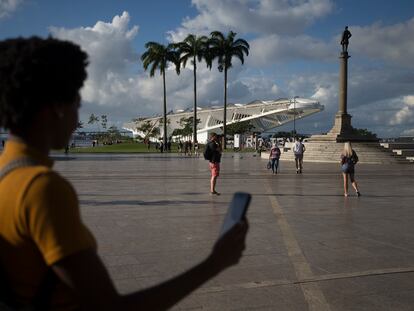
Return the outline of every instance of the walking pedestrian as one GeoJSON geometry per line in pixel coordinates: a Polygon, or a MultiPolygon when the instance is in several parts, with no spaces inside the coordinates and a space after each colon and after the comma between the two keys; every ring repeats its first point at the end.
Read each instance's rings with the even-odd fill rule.
{"type": "Polygon", "coordinates": [[[192,143],[189,139],[188,144],[188,156],[192,156],[192,143]]]}
{"type": "Polygon", "coordinates": [[[350,142],[345,142],[343,151],[341,155],[341,169],[343,177],[344,187],[344,196],[347,197],[348,195],[348,184],[350,179],[352,186],[356,192],[357,196],[361,196],[357,183],[355,179],[355,166],[358,161],[358,157],[355,151],[353,150],[350,142]]]}
{"type": "Polygon", "coordinates": [[[199,157],[199,146],[198,141],[195,141],[194,144],[194,153],[196,157],[199,157]]]}
{"type": "Polygon", "coordinates": [[[181,156],[183,149],[183,142],[180,140],[179,139],[178,148],[179,153],[181,156]]]}
{"type": "Polygon", "coordinates": [[[301,174],[302,173],[303,165],[303,156],[306,149],[304,145],[297,136],[296,138],[295,136],[295,143],[293,147],[293,150],[295,158],[296,172],[297,174],[301,174]]]}
{"type": "Polygon", "coordinates": [[[204,153],[204,158],[209,161],[209,167],[211,172],[210,187],[210,195],[220,195],[220,193],[216,191],[216,184],[220,171],[220,166],[222,149],[219,140],[219,136],[214,132],[210,134],[210,140],[207,144],[204,153]]]}
{"type": "Polygon", "coordinates": [[[162,154],[164,151],[164,146],[165,148],[163,141],[160,141],[159,144],[159,149],[162,154]]]}
{"type": "Polygon", "coordinates": [[[280,148],[276,145],[278,144],[273,144],[271,150],[270,149],[269,161],[271,161],[271,166],[272,172],[273,174],[277,174],[279,163],[279,161],[281,153],[280,148]]]}
{"type": "Polygon", "coordinates": [[[188,152],[188,146],[189,148],[188,143],[188,141],[185,141],[184,144],[184,155],[187,156],[188,152]]]}

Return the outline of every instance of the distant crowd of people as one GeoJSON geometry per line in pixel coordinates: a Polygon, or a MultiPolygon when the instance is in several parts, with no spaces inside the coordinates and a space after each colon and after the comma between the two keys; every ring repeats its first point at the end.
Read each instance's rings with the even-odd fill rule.
{"type": "Polygon", "coordinates": [[[194,145],[191,140],[184,141],[179,140],[178,145],[178,150],[179,154],[183,154],[186,156],[192,156],[193,152],[193,148],[194,150],[194,154],[197,158],[199,155],[199,145],[197,140],[196,142],[195,140],[194,145]]]}
{"type": "MultiPolygon", "coordinates": [[[[200,155],[200,146],[198,142],[196,140],[194,144],[191,140],[188,140],[184,141],[180,140],[177,142],[178,152],[180,155],[191,156],[194,154],[194,156],[199,157],[200,155]]],[[[151,142],[147,137],[143,142],[147,147],[148,151],[149,150],[153,147],[159,152],[161,153],[166,152],[171,152],[172,150],[172,140],[170,139],[168,140],[166,145],[164,147],[164,141],[160,140],[156,142],[151,142]]]]}

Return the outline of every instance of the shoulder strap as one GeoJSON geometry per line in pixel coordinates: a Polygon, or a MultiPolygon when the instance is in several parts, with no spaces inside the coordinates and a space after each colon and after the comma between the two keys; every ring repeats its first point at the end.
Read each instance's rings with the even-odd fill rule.
{"type": "MultiPolygon", "coordinates": [[[[49,267],[43,280],[33,299],[32,304],[33,310],[45,310],[49,309],[52,295],[54,289],[57,283],[57,277],[53,270],[49,267]]],[[[19,168],[39,165],[39,163],[33,159],[28,157],[21,157],[10,162],[0,169],[0,181],[6,176],[14,170],[19,168]]],[[[12,297],[8,297],[7,303],[12,306],[15,306],[12,297]]],[[[3,272],[2,278],[5,279],[5,276],[3,272]]]]}
{"type": "Polygon", "coordinates": [[[40,164],[31,158],[27,157],[21,157],[10,162],[2,168],[0,170],[0,181],[7,175],[14,170],[18,168],[37,165],[40,164]]]}

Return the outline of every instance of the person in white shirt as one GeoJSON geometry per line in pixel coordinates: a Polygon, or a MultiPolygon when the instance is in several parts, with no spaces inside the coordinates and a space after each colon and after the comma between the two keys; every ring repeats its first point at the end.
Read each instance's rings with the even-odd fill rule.
{"type": "Polygon", "coordinates": [[[301,174],[302,173],[303,165],[303,156],[306,149],[304,145],[299,139],[297,136],[295,139],[295,143],[293,147],[294,157],[295,155],[296,172],[297,174],[301,174]]]}

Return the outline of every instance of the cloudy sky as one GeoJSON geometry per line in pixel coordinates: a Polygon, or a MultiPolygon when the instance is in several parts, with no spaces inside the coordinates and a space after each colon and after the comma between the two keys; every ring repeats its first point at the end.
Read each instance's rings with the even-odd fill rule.
{"type": "MultiPolygon", "coordinates": [[[[304,133],[321,133],[330,130],[338,105],[339,36],[347,24],[353,36],[350,40],[349,53],[348,109],[355,127],[366,128],[384,137],[414,134],[414,0],[191,0],[151,1],[131,0],[115,1],[81,0],[64,1],[42,0],[0,0],[0,39],[19,36],[52,36],[77,42],[89,55],[88,79],[82,91],[83,103],[81,118],[85,123],[91,113],[108,115],[108,122],[122,128],[123,123],[139,116],[148,116],[162,113],[162,82],[159,74],[152,78],[142,68],[140,57],[148,40],[165,44],[182,40],[188,34],[207,34],[217,29],[225,33],[232,30],[251,44],[250,53],[243,66],[236,60],[229,74],[228,96],[231,103],[246,103],[256,99],[266,100],[297,96],[316,99],[326,107],[323,112],[297,122],[297,131],[304,133]]],[[[187,66],[178,77],[173,69],[167,72],[167,104],[169,110],[192,107],[192,66],[187,66]]],[[[223,101],[223,74],[216,69],[209,70],[201,63],[198,67],[198,101],[200,106],[221,105],[223,101]]],[[[289,123],[279,130],[293,130],[289,123]]]]}

